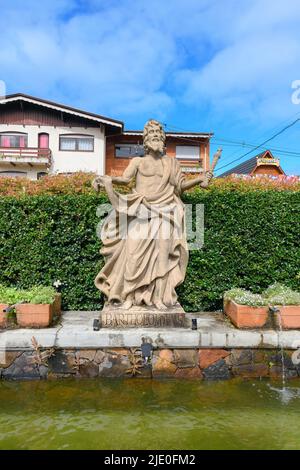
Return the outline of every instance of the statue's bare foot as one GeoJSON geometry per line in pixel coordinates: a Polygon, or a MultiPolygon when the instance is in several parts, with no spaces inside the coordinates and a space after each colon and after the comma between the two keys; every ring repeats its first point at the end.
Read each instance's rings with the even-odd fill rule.
{"type": "Polygon", "coordinates": [[[123,309],[127,310],[131,308],[133,304],[134,303],[130,300],[126,300],[123,304],[123,306],[122,304],[123,309]]]}
{"type": "Polygon", "coordinates": [[[169,308],[163,303],[164,302],[159,301],[155,303],[155,306],[158,310],[165,311],[169,308]]]}

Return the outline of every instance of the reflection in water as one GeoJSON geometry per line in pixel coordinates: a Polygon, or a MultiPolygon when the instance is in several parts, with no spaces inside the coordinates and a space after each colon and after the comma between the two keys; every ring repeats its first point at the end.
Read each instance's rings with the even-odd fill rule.
{"type": "Polygon", "coordinates": [[[300,449],[300,430],[297,424],[300,416],[300,383],[297,379],[284,389],[266,381],[247,381],[235,380],[219,382],[184,381],[153,381],[142,379],[114,380],[80,380],[66,379],[61,381],[13,382],[0,381],[0,449],[192,449],[300,449]]]}

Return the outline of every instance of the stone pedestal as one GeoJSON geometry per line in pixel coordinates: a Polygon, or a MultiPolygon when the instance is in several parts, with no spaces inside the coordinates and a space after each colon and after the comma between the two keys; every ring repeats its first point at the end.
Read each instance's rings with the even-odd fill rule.
{"type": "Polygon", "coordinates": [[[134,306],[127,310],[123,309],[121,306],[105,305],[100,315],[101,328],[135,328],[139,327],[160,328],[164,328],[185,327],[186,320],[184,311],[179,303],[165,311],[160,311],[152,307],[144,306],[134,306]]]}

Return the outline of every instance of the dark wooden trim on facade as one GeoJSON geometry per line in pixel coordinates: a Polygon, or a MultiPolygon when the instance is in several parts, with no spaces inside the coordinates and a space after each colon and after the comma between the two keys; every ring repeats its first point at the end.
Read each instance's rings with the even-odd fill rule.
{"type": "Polygon", "coordinates": [[[123,131],[124,123],[121,121],[117,120],[106,117],[95,113],[89,112],[76,108],[63,104],[44,99],[21,93],[8,95],[2,100],[1,100],[3,104],[8,104],[10,99],[18,99],[26,101],[27,100],[31,100],[39,103],[29,103],[32,104],[37,104],[53,106],[60,108],[63,110],[69,111],[82,114],[86,116],[87,118],[92,117],[102,120],[107,121],[113,125],[114,124],[119,125],[123,131]],[[7,100],[7,103],[4,102],[7,100]]]}

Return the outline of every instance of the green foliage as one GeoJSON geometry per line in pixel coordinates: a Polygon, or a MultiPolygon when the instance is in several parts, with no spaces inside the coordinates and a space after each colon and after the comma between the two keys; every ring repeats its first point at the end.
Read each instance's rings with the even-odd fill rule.
{"type": "Polygon", "coordinates": [[[20,302],[24,301],[26,295],[25,291],[21,289],[17,289],[13,287],[6,287],[2,285],[0,285],[0,303],[3,304],[13,305],[20,302]]]}
{"type": "Polygon", "coordinates": [[[20,289],[13,287],[6,287],[0,284],[0,303],[5,304],[13,305],[22,302],[30,303],[35,304],[50,304],[55,300],[55,296],[56,292],[54,288],[50,287],[38,286],[34,286],[33,288],[25,290],[26,289],[20,289]]]}
{"type": "Polygon", "coordinates": [[[254,294],[251,292],[245,289],[237,288],[233,288],[224,293],[224,299],[227,300],[232,300],[238,304],[241,305],[246,305],[256,307],[264,306],[268,304],[262,295],[258,294],[254,294]]]}
{"type": "MultiPolygon", "coordinates": [[[[179,300],[187,312],[222,308],[223,293],[233,287],[241,287],[258,293],[277,281],[297,290],[300,286],[299,268],[300,250],[299,238],[300,228],[300,191],[244,191],[214,188],[209,191],[197,190],[185,194],[184,198],[187,203],[203,203],[205,210],[205,243],[201,250],[191,251],[186,280],[178,289],[179,300]]],[[[96,213],[98,205],[108,201],[104,194],[76,194],[42,195],[17,197],[0,197],[0,284],[26,289],[38,285],[51,285],[59,279],[62,283],[63,309],[97,310],[102,306],[103,298],[94,285],[94,279],[104,263],[99,253],[101,244],[96,234],[96,227],[100,220],[96,213]]]]}
{"type": "MultiPolygon", "coordinates": [[[[38,195],[91,194],[95,193],[91,182],[98,175],[84,172],[77,172],[70,175],[59,174],[46,176],[36,181],[32,181],[26,178],[0,178],[0,196],[15,197],[23,197],[26,195],[36,196],[38,195]]],[[[224,178],[214,178],[209,186],[208,191],[234,191],[245,192],[257,190],[264,191],[274,190],[275,191],[300,191],[300,178],[296,176],[281,176],[276,178],[265,175],[257,175],[254,177],[247,175],[234,175],[224,178]]],[[[126,187],[120,185],[118,189],[121,192],[127,192],[126,187]]],[[[187,178],[193,178],[193,175],[186,175],[187,178]]],[[[128,187],[132,187],[132,182],[128,187]]]]}
{"type": "Polygon", "coordinates": [[[25,303],[26,302],[34,304],[49,304],[53,302],[54,302],[55,298],[56,290],[52,287],[36,286],[26,291],[25,303]]]}
{"type": "Polygon", "coordinates": [[[275,282],[260,294],[254,294],[246,289],[238,288],[233,288],[229,290],[224,293],[224,300],[232,300],[241,305],[245,305],[257,307],[259,306],[272,305],[274,306],[279,305],[300,305],[300,293],[278,282],[275,282]]]}

